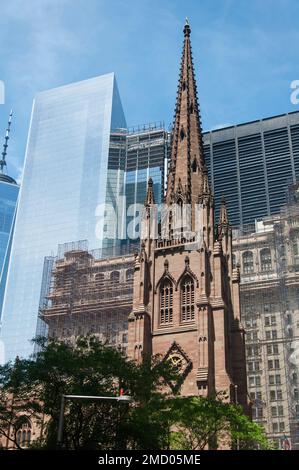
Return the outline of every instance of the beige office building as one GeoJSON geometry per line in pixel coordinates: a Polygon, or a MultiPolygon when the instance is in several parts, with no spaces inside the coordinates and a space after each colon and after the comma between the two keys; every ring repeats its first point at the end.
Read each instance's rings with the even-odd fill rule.
{"type": "Polygon", "coordinates": [[[293,449],[299,449],[299,404],[298,385],[299,349],[299,220],[298,185],[294,185],[290,188],[288,204],[281,209],[280,214],[257,221],[253,226],[234,231],[234,249],[233,262],[240,265],[241,279],[241,318],[246,330],[246,347],[248,390],[252,403],[253,419],[264,425],[270,439],[275,440],[280,447],[289,446],[293,449]]]}

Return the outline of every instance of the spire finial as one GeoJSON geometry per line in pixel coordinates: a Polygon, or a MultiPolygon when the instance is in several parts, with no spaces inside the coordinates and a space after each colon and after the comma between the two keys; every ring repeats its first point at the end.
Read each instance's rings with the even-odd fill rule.
{"type": "Polygon", "coordinates": [[[208,175],[208,170],[206,164],[204,163],[202,171],[203,172],[202,185],[202,195],[209,195],[211,191],[210,190],[208,175]]]}
{"type": "Polygon", "coordinates": [[[145,206],[148,206],[152,204],[155,204],[154,196],[153,185],[153,181],[151,177],[150,177],[148,181],[147,193],[145,202],[145,206]]]}
{"type": "Polygon", "coordinates": [[[220,209],[220,212],[219,225],[227,225],[229,224],[228,213],[227,211],[225,197],[223,193],[222,193],[220,209]]]}
{"type": "Polygon", "coordinates": [[[4,141],[2,154],[2,158],[0,161],[0,171],[3,175],[4,170],[5,169],[3,168],[7,166],[6,161],[6,159],[8,144],[9,137],[11,125],[13,112],[12,113],[12,109],[10,112],[7,126],[4,141]]]}
{"type": "Polygon", "coordinates": [[[188,17],[185,18],[184,34],[185,36],[189,36],[191,31],[188,17]]]}
{"type": "Polygon", "coordinates": [[[191,31],[188,18],[186,18],[184,29],[184,37],[177,95],[174,117],[170,157],[171,162],[168,176],[166,196],[166,203],[170,204],[174,199],[178,189],[181,185],[185,192],[185,203],[191,203],[197,201],[198,197],[201,193],[202,181],[202,168],[204,165],[204,156],[199,108],[198,103],[196,82],[192,56],[190,35],[191,31]]]}

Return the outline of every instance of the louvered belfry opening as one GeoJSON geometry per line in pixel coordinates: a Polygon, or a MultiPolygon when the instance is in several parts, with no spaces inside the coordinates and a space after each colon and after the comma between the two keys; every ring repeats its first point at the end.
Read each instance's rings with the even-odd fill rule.
{"type": "Polygon", "coordinates": [[[165,324],[172,323],[173,319],[173,288],[172,284],[170,280],[166,278],[162,281],[160,289],[160,322],[162,325],[165,324]]]}
{"type": "Polygon", "coordinates": [[[194,321],[194,281],[190,275],[186,275],[182,280],[181,289],[181,322],[194,321]]]}

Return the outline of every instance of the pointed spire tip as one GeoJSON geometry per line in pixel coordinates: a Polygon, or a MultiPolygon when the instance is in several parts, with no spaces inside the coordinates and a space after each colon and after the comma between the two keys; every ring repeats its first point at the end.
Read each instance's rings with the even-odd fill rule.
{"type": "Polygon", "coordinates": [[[0,173],[4,174],[3,173],[4,171],[4,167],[8,166],[7,165],[6,160],[8,144],[10,131],[12,119],[12,111],[11,109],[9,116],[8,122],[5,134],[3,148],[1,161],[0,159],[0,173]]]}
{"type": "Polygon", "coordinates": [[[229,220],[228,213],[225,200],[224,193],[222,193],[220,209],[219,225],[229,225],[229,220]]]}
{"type": "Polygon", "coordinates": [[[145,201],[145,205],[147,206],[153,204],[155,204],[154,194],[153,185],[153,181],[151,177],[148,179],[147,192],[145,201]]]}
{"type": "Polygon", "coordinates": [[[184,34],[186,36],[190,36],[191,28],[190,30],[190,25],[188,17],[185,18],[184,34]]]}

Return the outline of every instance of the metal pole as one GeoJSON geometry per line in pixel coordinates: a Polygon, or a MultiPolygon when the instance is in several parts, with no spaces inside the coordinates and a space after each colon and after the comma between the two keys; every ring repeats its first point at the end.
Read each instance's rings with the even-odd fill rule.
{"type": "Polygon", "coordinates": [[[57,442],[57,447],[62,447],[63,443],[63,437],[64,419],[65,403],[66,399],[73,400],[87,400],[93,401],[106,400],[110,400],[120,402],[132,402],[132,397],[124,395],[116,397],[98,396],[71,395],[65,395],[63,394],[61,398],[61,403],[59,419],[58,427],[57,442]]]}
{"type": "Polygon", "coordinates": [[[58,447],[62,447],[63,443],[63,432],[64,420],[65,402],[65,395],[62,395],[61,400],[61,404],[60,411],[58,428],[57,445],[58,447]]]}
{"type": "Polygon", "coordinates": [[[235,404],[238,404],[238,385],[234,385],[235,395],[235,404]]]}
{"type": "MultiPolygon", "coordinates": [[[[235,396],[235,404],[238,404],[238,385],[236,385],[234,386],[235,396]]],[[[239,438],[237,438],[237,450],[239,450],[239,438]]]]}

